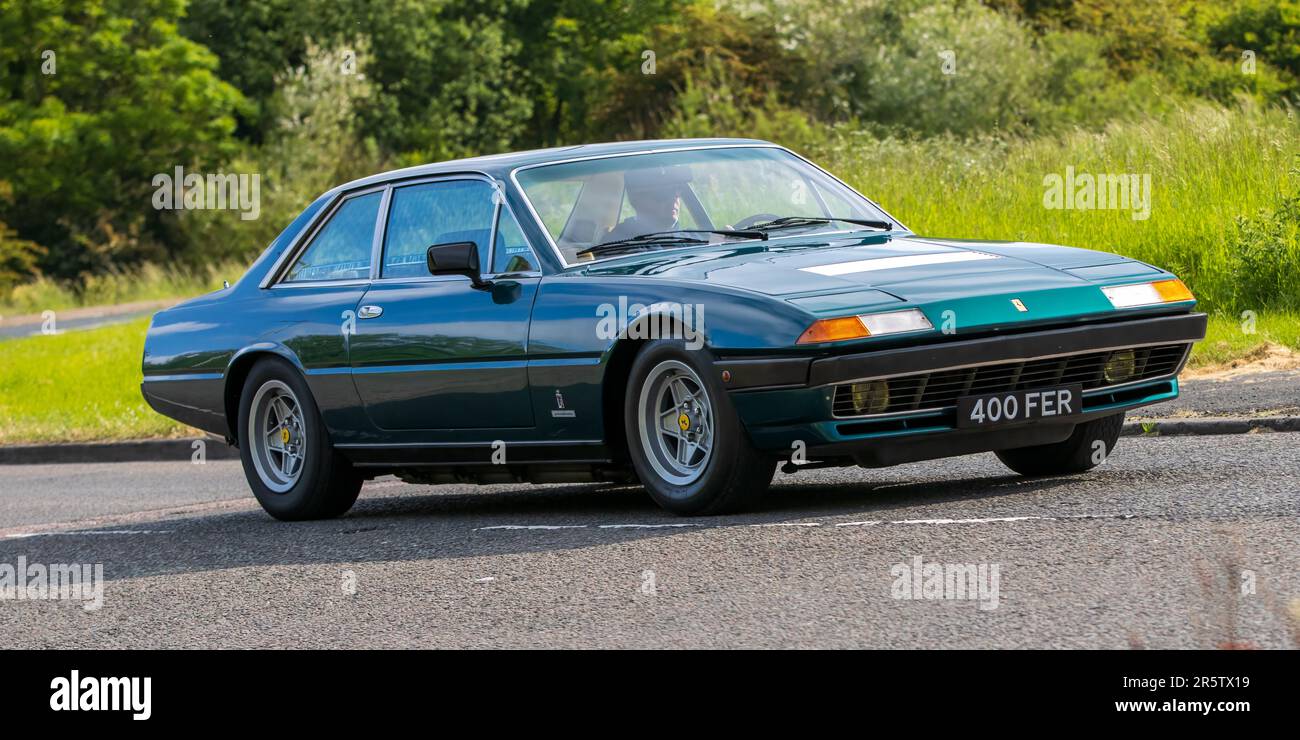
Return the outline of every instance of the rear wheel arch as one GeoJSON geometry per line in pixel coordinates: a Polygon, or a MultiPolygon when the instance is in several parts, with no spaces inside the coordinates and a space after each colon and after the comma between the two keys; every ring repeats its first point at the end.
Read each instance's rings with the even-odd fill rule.
{"type": "Polygon", "coordinates": [[[301,375],[303,371],[302,367],[295,356],[283,347],[263,347],[244,350],[236,354],[227,368],[223,393],[223,401],[225,417],[231,440],[235,446],[239,447],[239,436],[238,422],[242,392],[248,376],[258,362],[279,360],[289,365],[301,375]]]}

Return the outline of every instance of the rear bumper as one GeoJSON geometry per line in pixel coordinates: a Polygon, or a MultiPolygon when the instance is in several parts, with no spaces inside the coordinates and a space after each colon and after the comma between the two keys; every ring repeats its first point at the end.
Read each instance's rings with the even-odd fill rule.
{"type": "Polygon", "coordinates": [[[229,439],[232,435],[224,414],[211,410],[221,407],[222,391],[224,380],[222,374],[196,374],[189,376],[148,377],[141,383],[141,394],[151,408],[158,413],[209,433],[229,439]]]}

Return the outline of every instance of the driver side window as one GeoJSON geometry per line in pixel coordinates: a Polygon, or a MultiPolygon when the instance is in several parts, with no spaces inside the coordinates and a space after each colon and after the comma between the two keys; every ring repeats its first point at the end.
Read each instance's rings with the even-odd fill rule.
{"type": "Polygon", "coordinates": [[[476,245],[481,259],[486,259],[494,210],[492,186],[482,180],[448,180],[401,187],[394,189],[384,241],[384,252],[381,278],[428,276],[426,252],[431,245],[473,241],[476,245]]]}

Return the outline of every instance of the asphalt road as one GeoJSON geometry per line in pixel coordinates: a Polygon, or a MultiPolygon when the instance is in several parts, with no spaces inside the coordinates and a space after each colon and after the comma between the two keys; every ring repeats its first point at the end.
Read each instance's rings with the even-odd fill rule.
{"type": "Polygon", "coordinates": [[[1300,647],[1300,433],[1227,436],[1125,439],[1104,466],[1082,477],[1027,480],[1012,476],[990,454],[875,471],[850,469],[781,475],[764,508],[753,514],[702,519],[678,519],[656,509],[639,488],[587,486],[415,487],[389,479],[372,482],[348,517],[328,522],[284,524],[265,516],[247,494],[237,462],[0,466],[0,565],[102,563],[105,579],[102,608],[88,611],[75,601],[0,600],[0,645],[15,647],[889,647],[1211,647],[1228,643],[1267,647],[1300,647]],[[925,564],[973,565],[985,592],[968,599],[925,586],[925,564]],[[917,583],[896,566],[914,566],[921,557],[922,587],[908,597],[901,585],[917,583]]]}
{"type": "MultiPolygon", "coordinates": [[[[55,312],[55,330],[59,333],[74,330],[89,329],[121,323],[152,314],[176,301],[145,301],[111,306],[67,309],[55,312]]],[[[45,316],[38,314],[17,316],[0,316],[0,340],[42,335],[45,329],[45,316]]]]}
{"type": "Polygon", "coordinates": [[[1206,416],[1233,417],[1300,415],[1300,370],[1275,370],[1222,379],[1198,378],[1180,380],[1180,398],[1130,412],[1128,419],[1161,418],[1190,418],[1206,416]]]}

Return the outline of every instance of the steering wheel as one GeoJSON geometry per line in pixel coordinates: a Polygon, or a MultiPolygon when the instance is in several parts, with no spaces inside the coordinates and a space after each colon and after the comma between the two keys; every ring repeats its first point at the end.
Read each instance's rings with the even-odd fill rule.
{"type": "Polygon", "coordinates": [[[751,227],[757,224],[775,220],[780,217],[775,214],[769,213],[758,213],[745,218],[740,221],[736,222],[732,228],[736,230],[743,230],[751,227]]]}

